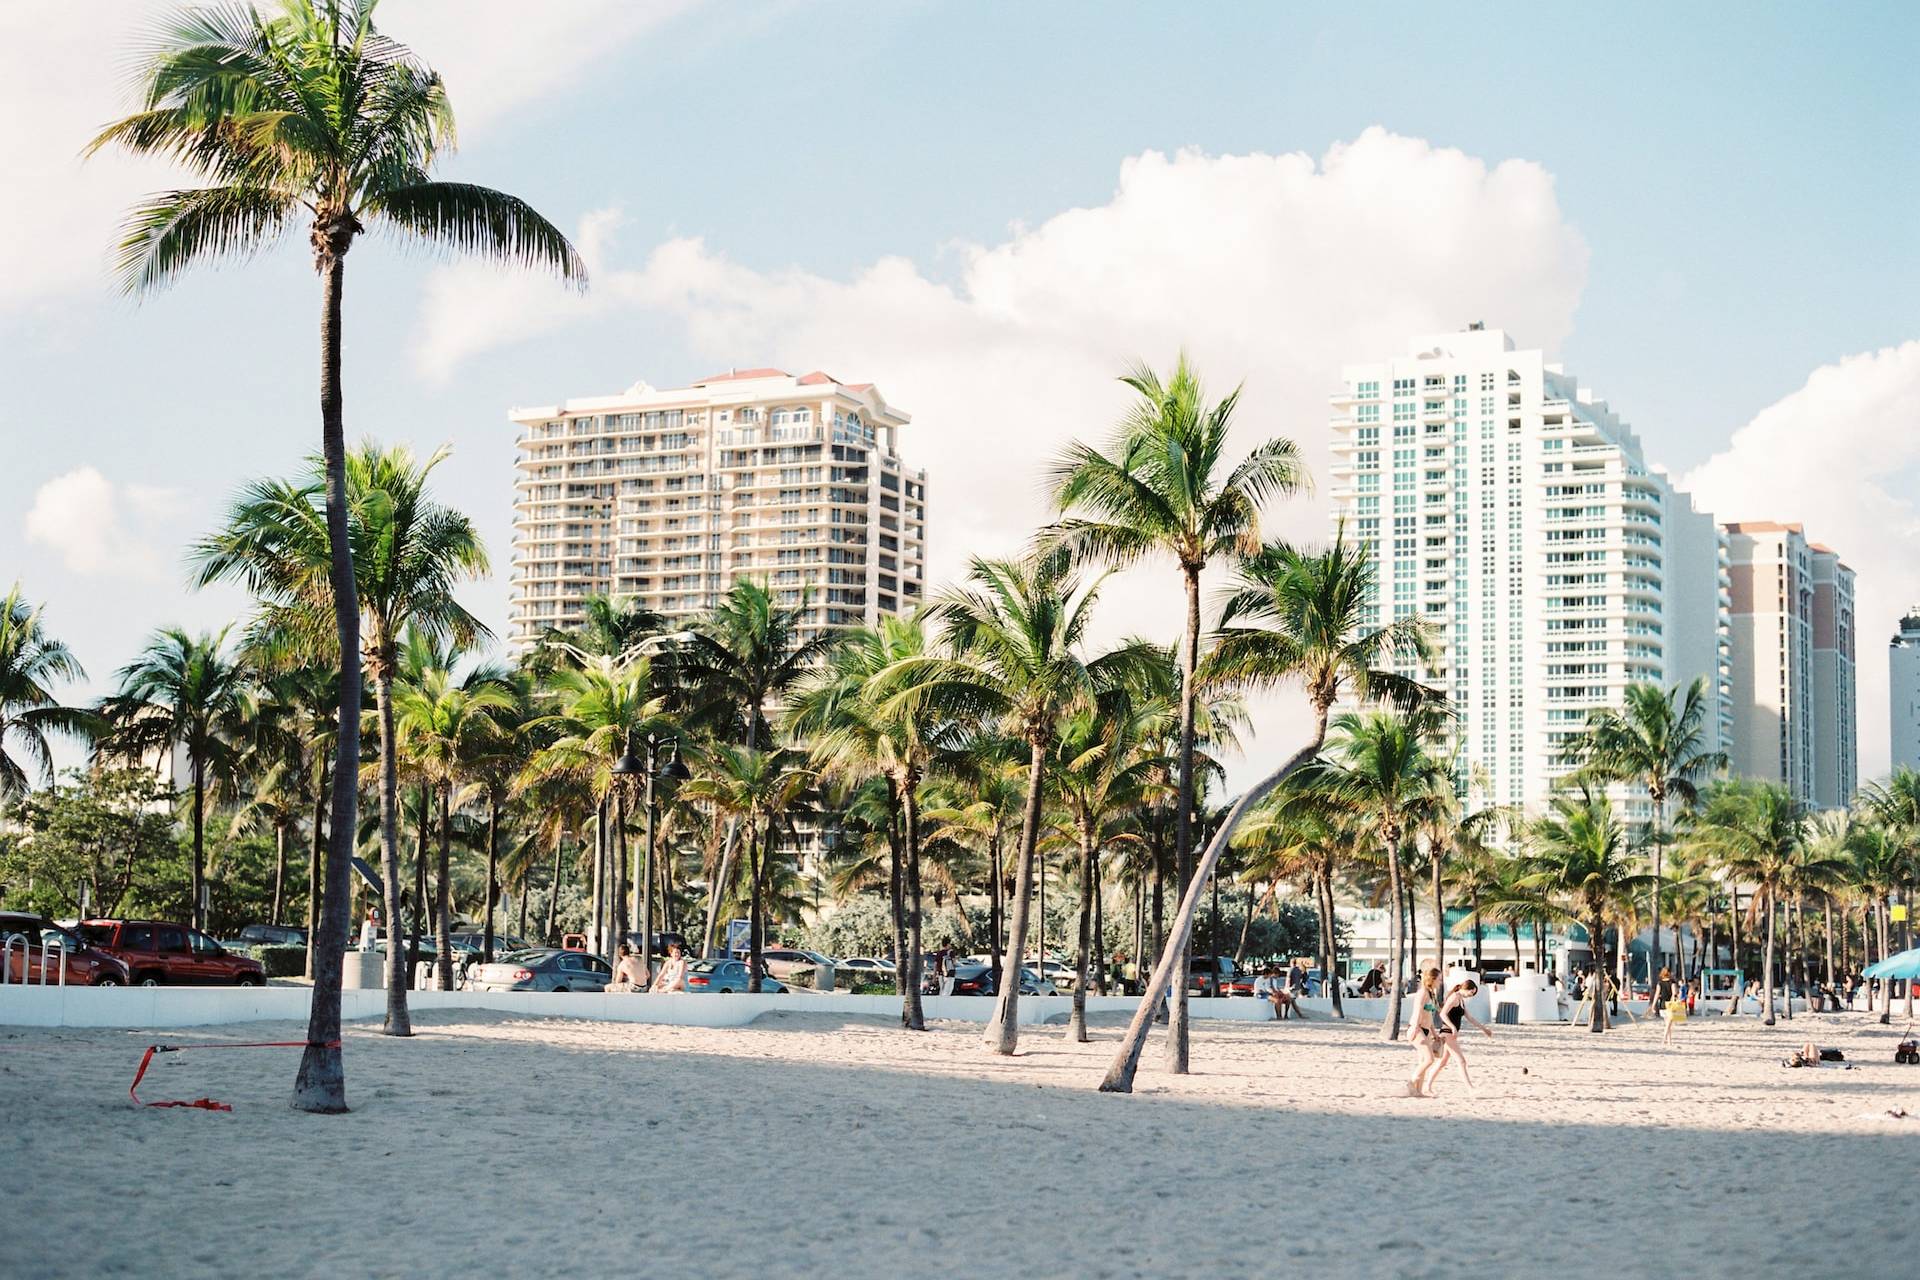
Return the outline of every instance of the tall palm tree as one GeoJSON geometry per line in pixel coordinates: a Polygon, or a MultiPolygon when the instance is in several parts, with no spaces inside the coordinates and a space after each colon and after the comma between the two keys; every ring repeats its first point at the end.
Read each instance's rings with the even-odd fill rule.
{"type": "Polygon", "coordinates": [[[704,800],[744,823],[749,862],[749,993],[762,991],[766,904],[781,822],[810,786],[811,776],[796,753],[779,749],[763,751],[718,744],[697,775],[681,786],[681,795],[704,800]]]}
{"type": "MultiPolygon", "coordinates": [[[[1654,683],[1638,682],[1626,686],[1620,708],[1598,708],[1590,713],[1585,733],[1573,739],[1571,755],[1578,763],[1604,780],[1636,783],[1646,789],[1654,815],[1649,838],[1653,851],[1654,886],[1661,884],[1664,845],[1667,832],[1666,804],[1670,798],[1690,806],[1696,801],[1698,786],[1706,777],[1727,767],[1727,754],[1709,746],[1713,708],[1708,698],[1706,677],[1699,677],[1683,689],[1677,685],[1669,691],[1654,683]]],[[[1653,955],[1649,960],[1649,979],[1659,966],[1661,919],[1660,893],[1652,894],[1653,955]]]]}
{"type": "Polygon", "coordinates": [[[1766,1025],[1775,1024],[1774,981],[1776,915],[1783,895],[1795,879],[1808,819],[1804,805],[1782,784],[1742,780],[1720,783],[1707,795],[1697,823],[1691,827],[1689,842],[1696,849],[1710,856],[1734,882],[1755,886],[1750,919],[1764,911],[1763,999],[1766,1025]]]}
{"type": "Polygon", "coordinates": [[[450,868],[451,816],[456,790],[474,779],[484,754],[500,745],[507,733],[494,717],[512,714],[516,703],[499,672],[483,666],[458,681],[447,667],[430,668],[398,691],[394,709],[396,751],[406,754],[435,791],[438,807],[437,873],[433,911],[437,960],[442,991],[454,989],[450,935],[450,868]]]}
{"type": "Polygon", "coordinates": [[[942,628],[951,656],[929,655],[894,662],[877,680],[882,714],[909,714],[921,703],[932,703],[942,715],[979,724],[1017,738],[1027,746],[1028,768],[1025,809],[1007,924],[1007,952],[997,979],[997,1004],[983,1041],[994,1053],[1012,1054],[1017,1046],[1020,970],[1025,956],[1048,752],[1062,714],[1088,704],[1102,688],[1119,686],[1146,658],[1152,647],[1133,643],[1089,661],[1081,656],[1099,585],[1083,585],[1068,555],[1054,550],[1015,560],[973,559],[966,584],[948,589],[932,607],[931,616],[942,628]]]}
{"type": "MultiPolygon", "coordinates": [[[[489,717],[502,731],[496,738],[480,744],[480,751],[472,761],[473,777],[487,805],[486,850],[486,872],[481,954],[483,963],[492,963],[496,931],[495,920],[502,880],[500,843],[503,819],[513,816],[507,811],[513,797],[513,783],[530,758],[534,738],[525,729],[532,716],[532,682],[526,670],[496,675],[494,683],[506,697],[507,705],[493,710],[489,717]]],[[[519,932],[524,937],[524,923],[519,932]]]]}
{"type": "Polygon", "coordinates": [[[1177,976],[1184,983],[1186,949],[1202,889],[1247,812],[1322,750],[1333,705],[1346,693],[1362,701],[1379,697],[1411,708],[1435,696],[1423,684],[1380,665],[1397,658],[1424,660],[1430,651],[1423,624],[1409,616],[1376,628],[1366,621],[1375,580],[1367,548],[1350,546],[1338,535],[1331,547],[1313,554],[1274,542],[1243,563],[1200,677],[1203,685],[1255,690],[1302,684],[1314,715],[1309,739],[1286,762],[1242,794],[1225,816],[1185,888],[1169,936],[1120,1049],[1100,1087],[1102,1091],[1129,1092],[1152,1017],[1152,1006],[1177,976]]]}
{"type": "MultiPolygon", "coordinates": [[[[404,447],[383,448],[367,441],[344,458],[348,542],[352,549],[355,646],[374,689],[380,756],[380,825],[385,916],[391,933],[400,919],[398,758],[394,747],[393,694],[403,636],[413,632],[424,643],[470,646],[489,632],[454,596],[456,584],[485,574],[488,558],[472,521],[433,499],[429,486],[430,474],[448,454],[443,448],[421,463],[404,447]]],[[[318,473],[300,483],[264,479],[247,485],[231,505],[224,525],[194,547],[198,582],[239,581],[261,601],[254,634],[273,637],[281,649],[311,656],[333,652],[328,617],[334,606],[330,480],[318,473]]],[[[388,946],[386,1034],[412,1035],[406,996],[408,973],[398,947],[388,946]]],[[[342,726],[341,737],[352,736],[356,758],[349,767],[357,777],[359,680],[356,671],[354,724],[342,726]]],[[[336,784],[334,823],[341,818],[336,784]]]]}
{"type": "MultiPolygon", "coordinates": [[[[773,741],[767,714],[794,690],[837,641],[832,635],[804,635],[805,607],[781,608],[767,586],[738,578],[713,614],[701,619],[677,658],[685,717],[690,727],[707,729],[719,740],[756,750],[773,741]]],[[[730,883],[735,841],[730,829],[721,851],[720,873],[710,898],[701,949],[704,955],[712,950],[722,884],[730,883]]]]}
{"type": "MultiPolygon", "coordinates": [[[[1227,461],[1240,388],[1213,405],[1207,403],[1199,377],[1182,353],[1169,379],[1140,363],[1122,380],[1138,397],[1107,452],[1077,442],[1054,464],[1054,501],[1068,517],[1043,534],[1043,545],[1054,542],[1121,568],[1154,556],[1173,559],[1181,572],[1185,593],[1185,627],[1179,653],[1181,683],[1175,840],[1177,877],[1184,886],[1192,872],[1196,685],[1202,629],[1200,579],[1211,559],[1252,555],[1260,548],[1259,515],[1265,501],[1301,490],[1308,480],[1292,440],[1266,440],[1230,470],[1227,461]]],[[[1187,983],[1175,983],[1171,1007],[1168,1064],[1177,1074],[1188,1071],[1187,983]]]]}
{"type": "Polygon", "coordinates": [[[184,754],[188,766],[192,829],[191,918],[194,928],[204,928],[205,824],[208,795],[232,784],[251,707],[251,670],[227,644],[227,630],[195,636],[175,627],[155,632],[139,655],[118,673],[119,689],[102,704],[101,716],[109,726],[108,753],[137,762],[157,759],[166,770],[176,749],[184,754]]]}
{"type": "Polygon", "coordinates": [[[1402,875],[1402,862],[1412,830],[1451,795],[1452,781],[1443,764],[1427,748],[1442,724],[1438,717],[1426,709],[1407,714],[1385,711],[1343,714],[1335,721],[1330,760],[1309,777],[1347,810],[1381,853],[1387,867],[1391,901],[1388,1009],[1383,1024],[1384,1039],[1398,1038],[1408,941],[1400,905],[1408,890],[1402,875]]]}
{"type": "Polygon", "coordinates": [[[1590,1031],[1598,1033],[1606,1029],[1604,986],[1606,972],[1604,931],[1609,921],[1625,920],[1636,897],[1653,888],[1653,877],[1635,871],[1625,828],[1617,819],[1601,784],[1584,778],[1552,798],[1549,813],[1534,821],[1529,830],[1525,880],[1529,887],[1539,892],[1540,909],[1587,929],[1594,958],[1590,1031]]]}
{"type": "Polygon", "coordinates": [[[339,1031],[341,966],[357,800],[359,670],[346,656],[360,651],[360,613],[350,537],[341,358],[344,257],[370,222],[430,244],[558,273],[584,286],[586,269],[566,237],[522,200],[486,187],[432,180],[431,169],[456,141],[452,111],[441,76],[373,26],[374,0],[284,0],[271,17],[251,5],[183,8],[168,17],[143,46],[138,74],[139,110],[101,131],[89,150],[112,146],[173,159],[206,185],[160,193],[131,211],[119,246],[118,267],[129,291],[157,290],[198,261],[253,253],[304,221],[322,292],[320,381],[326,565],[342,676],[323,922],[308,1040],[294,1091],[298,1109],[329,1113],[346,1111],[339,1031]]]}
{"type": "Polygon", "coordinates": [[[28,790],[35,774],[48,786],[54,779],[49,736],[84,737],[92,727],[92,718],[84,710],[60,705],[52,689],[58,682],[85,679],[85,672],[65,644],[45,633],[41,609],[30,606],[16,583],[0,602],[0,803],[28,790]],[[24,754],[25,764],[7,752],[10,740],[24,754]]]}

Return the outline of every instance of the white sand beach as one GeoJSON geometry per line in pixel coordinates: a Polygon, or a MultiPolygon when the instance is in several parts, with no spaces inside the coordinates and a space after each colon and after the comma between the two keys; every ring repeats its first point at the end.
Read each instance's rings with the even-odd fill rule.
{"type": "Polygon", "coordinates": [[[916,1036],[880,1022],[786,1013],[731,1031],[428,1012],[414,1041],[390,1041],[363,1024],[347,1033],[350,1116],[314,1118],[286,1107],[295,1050],[162,1055],[141,1088],[144,1098],[221,1098],[233,1113],[132,1108],[125,1090],[145,1044],[300,1038],[289,1023],[153,1032],[0,1029],[0,1168],[6,1172],[5,1269],[13,1275],[591,1275],[810,1276],[1485,1276],[1577,1270],[1612,1275],[1901,1275],[1916,1256],[1911,1213],[1896,1196],[1920,1147],[1920,1069],[1892,1064],[1894,1034],[1861,1015],[1780,1024],[1695,1020],[1663,1051],[1654,1026],[1605,1034],[1530,1026],[1468,1041],[1478,1092],[1449,1075],[1437,1100],[1403,1096],[1408,1049],[1379,1042],[1373,1023],[1199,1024],[1190,1077],[1166,1076],[1151,1044],[1135,1097],[1095,1093],[1119,1031],[1111,1024],[1077,1046],[1056,1026],[1026,1033],[1015,1059],[985,1054],[977,1025],[943,1024],[916,1036]],[[1842,1047],[1858,1070],[1783,1070],[1779,1060],[1804,1038],[1842,1047]]]}

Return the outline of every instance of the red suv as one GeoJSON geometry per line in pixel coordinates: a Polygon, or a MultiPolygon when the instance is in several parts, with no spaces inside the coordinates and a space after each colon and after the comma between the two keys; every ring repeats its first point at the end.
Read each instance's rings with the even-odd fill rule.
{"type": "Polygon", "coordinates": [[[83,940],[40,916],[15,912],[0,912],[0,965],[4,965],[6,982],[57,985],[61,982],[60,967],[48,963],[48,943],[56,941],[64,961],[66,983],[76,985],[119,986],[128,984],[130,975],[127,965],[109,954],[86,944],[83,940]]]}
{"type": "Polygon", "coordinates": [[[122,961],[129,968],[132,983],[145,986],[174,985],[222,985],[261,986],[265,984],[264,966],[252,958],[230,954],[210,937],[196,930],[175,924],[149,921],[94,920],[82,922],[76,930],[85,942],[122,961]]]}

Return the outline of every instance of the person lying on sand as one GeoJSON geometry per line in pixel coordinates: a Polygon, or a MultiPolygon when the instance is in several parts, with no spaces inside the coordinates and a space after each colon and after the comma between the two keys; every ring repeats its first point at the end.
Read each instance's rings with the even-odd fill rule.
{"type": "Polygon", "coordinates": [[[1783,1062],[1784,1066],[1795,1068],[1807,1067],[1843,1069],[1850,1070],[1853,1064],[1846,1062],[1843,1053],[1837,1048],[1823,1048],[1812,1042],[1808,1042],[1783,1062]]]}

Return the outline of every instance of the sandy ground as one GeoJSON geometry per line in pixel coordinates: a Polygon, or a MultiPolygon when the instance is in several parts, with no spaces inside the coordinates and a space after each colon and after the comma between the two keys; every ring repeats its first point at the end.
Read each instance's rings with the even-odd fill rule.
{"type": "Polygon", "coordinates": [[[0,1029],[0,1272],[20,1276],[431,1275],[842,1276],[1501,1276],[1567,1267],[1615,1276],[1914,1274],[1914,1210],[1897,1202],[1920,1148],[1920,1069],[1891,1064],[1893,1033],[1860,1014],[1780,1025],[1694,1020],[1663,1051],[1653,1026],[1596,1035],[1562,1028],[1507,1028],[1469,1041],[1477,1092],[1451,1074],[1433,1101],[1403,1096],[1409,1051],[1365,1023],[1199,1024],[1192,1076],[1167,1076],[1152,1044],[1134,1097],[1095,1093],[1120,1027],[1097,1026],[1094,1044],[1071,1045],[1060,1027],[1027,1031],[1015,1059],[986,1055],[973,1025],[947,1024],[914,1036],[879,1022],[781,1013],[743,1030],[672,1028],[467,1014],[423,1017],[411,1042],[355,1026],[346,1042],[352,1115],[312,1118],[286,1107],[295,1050],[165,1054],[141,1087],[144,1098],[222,1098],[234,1113],[131,1108],[125,1090],[144,1044],[299,1038],[303,1028],[273,1023],[169,1033],[0,1029]],[[1778,1060],[1808,1035],[1843,1048],[1859,1070],[1783,1070],[1778,1060]]]}

